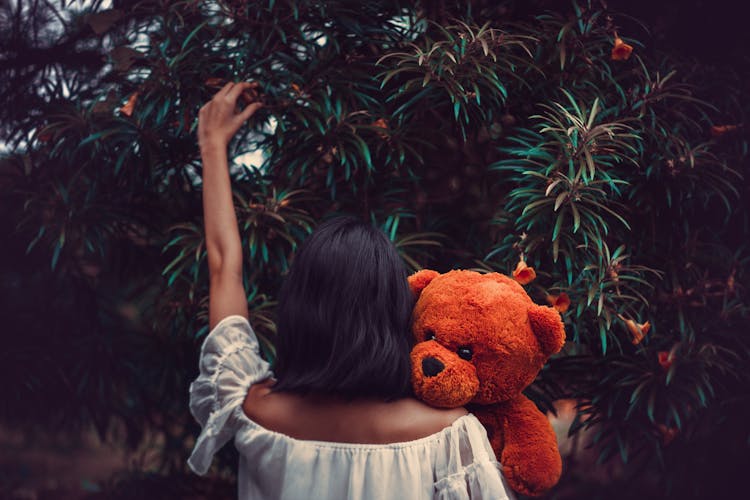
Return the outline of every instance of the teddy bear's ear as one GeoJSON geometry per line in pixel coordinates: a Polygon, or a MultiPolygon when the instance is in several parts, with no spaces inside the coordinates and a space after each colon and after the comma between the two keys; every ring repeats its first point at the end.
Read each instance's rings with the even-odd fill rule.
{"type": "Polygon", "coordinates": [[[553,307],[541,306],[535,304],[528,310],[528,315],[532,329],[535,334],[543,352],[547,357],[560,351],[565,341],[565,333],[563,323],[559,314],[553,307]]]}
{"type": "Polygon", "coordinates": [[[409,276],[408,281],[411,291],[415,298],[418,298],[424,288],[436,277],[440,275],[438,272],[427,269],[423,269],[409,276]]]}

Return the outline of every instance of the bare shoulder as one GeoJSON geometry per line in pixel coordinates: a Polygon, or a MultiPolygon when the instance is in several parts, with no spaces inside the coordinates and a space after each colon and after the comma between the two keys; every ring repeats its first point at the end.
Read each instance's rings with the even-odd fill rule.
{"type": "Polygon", "coordinates": [[[370,400],[350,401],[340,401],[298,396],[293,394],[273,392],[271,379],[251,387],[243,404],[243,409],[248,417],[265,428],[299,439],[317,440],[338,442],[382,444],[411,441],[435,434],[450,426],[467,412],[463,407],[448,409],[435,408],[413,398],[405,398],[388,402],[370,400]]]}
{"type": "Polygon", "coordinates": [[[435,434],[452,425],[455,421],[468,413],[466,409],[462,407],[446,409],[432,407],[414,398],[405,398],[393,403],[394,407],[385,411],[384,418],[397,441],[406,441],[418,439],[435,434]]]}

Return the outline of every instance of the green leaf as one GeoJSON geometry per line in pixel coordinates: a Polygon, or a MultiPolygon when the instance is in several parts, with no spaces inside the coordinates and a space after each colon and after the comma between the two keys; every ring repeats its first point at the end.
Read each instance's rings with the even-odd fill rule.
{"type": "Polygon", "coordinates": [[[556,238],[553,242],[553,261],[556,263],[558,259],[559,253],[559,248],[560,240],[556,238]]]}
{"type": "Polygon", "coordinates": [[[575,234],[579,228],[580,224],[580,215],[575,203],[571,201],[570,205],[573,216],[574,222],[573,229],[573,233],[575,234]]]}
{"type": "Polygon", "coordinates": [[[649,394],[647,405],[647,415],[649,419],[652,423],[655,423],[654,414],[655,409],[656,391],[653,386],[649,394]]]}
{"type": "Polygon", "coordinates": [[[209,20],[206,20],[194,28],[188,35],[183,42],[181,46],[181,50],[184,51],[189,42],[190,42],[197,33],[209,23],[209,20]]]}
{"type": "Polygon", "coordinates": [[[631,394],[630,399],[629,397],[629,402],[631,405],[636,402],[640,394],[647,385],[648,385],[649,381],[650,380],[646,379],[641,382],[631,394]]]}
{"type": "Polygon", "coordinates": [[[599,106],[599,98],[597,97],[594,101],[586,126],[586,129],[590,130],[592,126],[598,112],[599,106]]]}
{"type": "Polygon", "coordinates": [[[707,406],[707,399],[705,393],[700,385],[696,385],[695,390],[698,395],[701,404],[705,409],[707,406]]]}
{"type": "Polygon", "coordinates": [[[26,252],[26,254],[28,254],[42,237],[44,234],[46,230],[46,226],[41,226],[38,231],[37,235],[33,238],[27,247],[26,252]]]}
{"type": "Polygon", "coordinates": [[[569,194],[568,192],[562,192],[556,197],[554,207],[554,211],[557,211],[564,201],[568,198],[569,194]]]}
{"type": "MultiPolygon", "coordinates": [[[[558,214],[555,225],[553,229],[552,238],[553,241],[556,241],[558,239],[559,233],[563,223],[564,217],[565,212],[563,211],[558,214]]],[[[557,260],[555,257],[555,261],[557,260]]]]}
{"type": "Polygon", "coordinates": [[[62,249],[65,243],[65,232],[63,231],[59,236],[58,240],[54,247],[51,262],[51,269],[54,270],[56,266],[62,249]]]}

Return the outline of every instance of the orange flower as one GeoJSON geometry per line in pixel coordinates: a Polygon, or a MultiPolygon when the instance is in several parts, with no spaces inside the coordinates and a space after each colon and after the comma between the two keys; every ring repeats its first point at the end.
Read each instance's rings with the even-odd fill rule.
{"type": "Polygon", "coordinates": [[[614,41],[614,45],[611,52],[611,59],[616,61],[625,60],[629,59],[631,53],[633,49],[633,47],[626,43],[620,38],[616,37],[614,41]]]}
{"type": "Polygon", "coordinates": [[[134,92],[129,98],[126,104],[119,109],[121,113],[127,116],[131,116],[133,112],[138,96],[138,92],[134,92]]]}
{"type": "Polygon", "coordinates": [[[535,270],[531,267],[527,266],[523,258],[520,259],[513,273],[513,278],[519,283],[523,285],[527,284],[534,280],[536,276],[535,270]]]}
{"type": "Polygon", "coordinates": [[[337,149],[335,146],[330,148],[327,152],[325,152],[321,158],[326,164],[332,164],[334,160],[334,157],[337,153],[337,149]]]}
{"type": "Polygon", "coordinates": [[[657,427],[658,430],[661,435],[663,445],[666,446],[670,444],[675,438],[678,435],[679,431],[677,428],[672,427],[668,427],[663,424],[658,424],[657,427]]]}
{"type": "Polygon", "coordinates": [[[725,133],[733,131],[737,129],[737,125],[715,125],[711,127],[710,132],[712,137],[719,137],[725,134],[725,133]]]}
{"type": "Polygon", "coordinates": [[[571,303],[569,296],[564,292],[558,295],[547,295],[547,300],[549,304],[562,314],[567,311],[571,303]]]}
{"type": "Polygon", "coordinates": [[[37,139],[41,142],[48,142],[53,139],[53,134],[45,127],[38,127],[36,130],[37,135],[37,139]]]}
{"type": "Polygon", "coordinates": [[[300,86],[295,83],[293,83],[290,85],[295,92],[296,94],[301,95],[302,93],[300,86]]]}
{"type": "MultiPolygon", "coordinates": [[[[385,130],[388,130],[388,121],[383,118],[379,118],[379,119],[375,121],[372,125],[376,127],[381,128],[385,130]]],[[[388,138],[388,137],[387,133],[383,132],[377,132],[377,134],[380,138],[384,140],[388,138]]]]}
{"type": "Polygon", "coordinates": [[[635,345],[639,344],[643,339],[650,329],[650,322],[646,322],[642,324],[637,323],[631,319],[623,319],[626,325],[633,337],[632,342],[635,345]]]}
{"type": "Polygon", "coordinates": [[[733,293],[735,289],[736,281],[735,275],[736,273],[736,269],[733,269],[730,275],[727,279],[726,285],[727,289],[730,293],[733,293]]]}
{"type": "Polygon", "coordinates": [[[673,356],[671,352],[667,351],[660,351],[657,353],[659,365],[665,370],[668,370],[671,365],[672,365],[673,361],[673,356]]]}
{"type": "Polygon", "coordinates": [[[222,78],[216,77],[210,77],[205,81],[205,85],[211,87],[221,88],[226,82],[226,80],[222,78]]]}

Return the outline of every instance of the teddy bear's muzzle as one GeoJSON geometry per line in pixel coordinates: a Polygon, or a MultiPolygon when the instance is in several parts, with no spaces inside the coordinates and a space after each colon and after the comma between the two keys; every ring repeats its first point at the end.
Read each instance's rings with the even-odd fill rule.
{"type": "Polygon", "coordinates": [[[411,356],[412,366],[412,381],[416,396],[432,406],[448,408],[463,406],[474,398],[479,388],[479,382],[474,365],[463,359],[434,340],[417,343],[412,350],[411,356]]]}
{"type": "Polygon", "coordinates": [[[431,356],[423,357],[421,364],[423,373],[427,377],[433,377],[437,375],[442,372],[445,366],[440,360],[431,356]]]}

